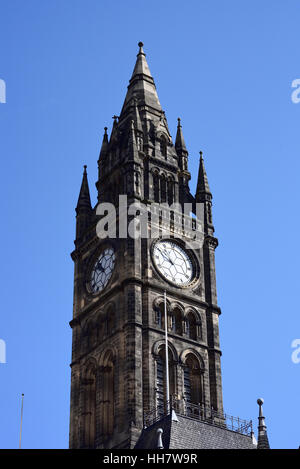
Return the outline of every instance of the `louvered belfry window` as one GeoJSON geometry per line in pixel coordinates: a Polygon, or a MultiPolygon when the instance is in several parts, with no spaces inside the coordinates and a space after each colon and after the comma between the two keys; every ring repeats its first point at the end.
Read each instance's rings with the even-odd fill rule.
{"type": "Polygon", "coordinates": [[[202,389],[202,376],[200,368],[199,362],[196,357],[191,354],[189,354],[186,359],[185,363],[184,372],[184,392],[185,400],[187,404],[199,404],[203,402],[202,389]]]}
{"type": "MultiPolygon", "coordinates": [[[[163,415],[166,410],[166,380],[165,357],[165,348],[164,346],[160,348],[158,356],[156,360],[156,392],[157,398],[156,400],[157,404],[157,408],[159,415],[163,415]]],[[[169,351],[169,390],[170,394],[169,399],[175,394],[175,366],[173,362],[172,357],[170,350],[169,351]]]]}

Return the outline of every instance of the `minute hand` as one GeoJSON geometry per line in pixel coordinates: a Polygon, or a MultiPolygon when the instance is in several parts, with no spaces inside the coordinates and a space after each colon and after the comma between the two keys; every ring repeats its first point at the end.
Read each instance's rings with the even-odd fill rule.
{"type": "Polygon", "coordinates": [[[173,266],[174,264],[169,255],[165,250],[165,254],[167,257],[167,259],[173,266]]]}
{"type": "Polygon", "coordinates": [[[164,251],[163,253],[162,251],[159,247],[158,249],[161,254],[163,258],[169,262],[170,262],[170,260],[166,252],[164,251]]]}

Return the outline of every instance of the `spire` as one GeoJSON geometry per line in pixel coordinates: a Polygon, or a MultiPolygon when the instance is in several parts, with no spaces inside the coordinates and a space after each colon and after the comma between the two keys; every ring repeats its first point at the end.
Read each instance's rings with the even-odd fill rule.
{"type": "Polygon", "coordinates": [[[139,53],[137,55],[137,59],[133,73],[131,79],[132,80],[136,75],[143,74],[153,79],[148,65],[146,59],[146,55],[144,52],[143,48],[144,44],[140,41],[138,44],[139,49],[139,53]]]}
{"type": "Polygon", "coordinates": [[[262,406],[264,402],[264,400],[260,398],[258,400],[257,398],[257,403],[259,406],[259,415],[258,419],[259,423],[258,428],[258,440],[257,449],[270,449],[270,447],[267,434],[267,428],[265,424],[265,418],[263,415],[262,406]]]}
{"type": "Polygon", "coordinates": [[[84,169],[81,187],[77,205],[76,210],[77,215],[81,213],[88,212],[92,211],[89,188],[87,176],[86,165],[84,165],[84,169]]]}
{"type": "Polygon", "coordinates": [[[139,51],[134,69],[131,78],[129,82],[128,89],[123,106],[120,117],[121,119],[126,109],[133,97],[137,97],[140,103],[144,105],[149,106],[154,109],[158,111],[162,111],[156,89],[155,84],[148,65],[146,60],[146,56],[143,49],[143,43],[139,41],[139,51]]]}
{"type": "Polygon", "coordinates": [[[187,151],[183,135],[182,131],[181,120],[182,119],[178,118],[177,132],[176,136],[175,147],[177,151],[182,151],[187,153],[187,151]]]}
{"type": "Polygon", "coordinates": [[[196,193],[196,202],[201,202],[206,198],[205,195],[210,197],[207,198],[212,198],[212,194],[211,194],[208,182],[208,180],[204,164],[203,155],[202,151],[200,151],[200,159],[198,177],[196,193]]]}
{"type": "Polygon", "coordinates": [[[114,121],[113,120],[113,125],[110,137],[110,141],[113,141],[116,136],[117,132],[118,122],[119,117],[115,115],[112,117],[114,121]]]}

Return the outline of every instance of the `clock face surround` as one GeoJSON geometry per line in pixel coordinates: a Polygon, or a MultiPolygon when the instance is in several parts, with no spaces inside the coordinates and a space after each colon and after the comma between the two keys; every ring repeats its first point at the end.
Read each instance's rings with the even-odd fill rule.
{"type": "Polygon", "coordinates": [[[115,263],[115,253],[113,247],[108,247],[102,251],[94,265],[90,273],[88,281],[88,289],[90,293],[96,294],[101,292],[105,288],[109,281],[113,272],[115,263]]]}
{"type": "Polygon", "coordinates": [[[195,276],[195,266],[191,255],[175,241],[169,239],[166,239],[155,242],[152,251],[152,256],[156,268],[163,277],[169,282],[179,287],[186,287],[192,282],[195,276]]]}

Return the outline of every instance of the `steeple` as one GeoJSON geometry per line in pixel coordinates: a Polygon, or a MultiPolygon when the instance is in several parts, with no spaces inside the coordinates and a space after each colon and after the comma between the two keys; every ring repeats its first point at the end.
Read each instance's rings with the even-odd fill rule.
{"type": "Polygon", "coordinates": [[[196,193],[196,202],[202,202],[205,200],[210,200],[212,199],[212,195],[209,187],[208,180],[204,164],[203,153],[204,152],[200,151],[200,159],[198,177],[196,193]]]}
{"type": "MultiPolygon", "coordinates": [[[[252,438],[239,432],[251,426],[237,421],[239,430],[231,431],[224,423],[218,317],[220,313],[217,297],[214,251],[219,241],[214,237],[211,216],[211,196],[201,152],[196,199],[191,193],[189,186],[190,174],[187,168],[187,151],[179,118],[175,144],[171,137],[164,112],[161,108],[153,79],[141,44],[120,117],[114,116],[110,137],[105,127],[99,158],[98,204],[92,206],[85,165],[77,207],[75,249],[72,254],[74,265],[74,287],[73,318],[70,324],[73,330],[71,380],[70,448],[134,448],[141,435],[150,436],[149,444],[151,448],[176,448],[229,447],[252,447],[252,438]],[[156,423],[156,417],[166,412],[164,397],[172,398],[172,412],[156,423]],[[164,310],[169,319],[170,339],[164,342],[164,310]],[[198,242],[195,231],[204,231],[204,242],[198,242]],[[164,377],[168,365],[169,382],[168,391],[164,377]],[[180,208],[187,209],[194,214],[180,213],[180,208]],[[201,202],[196,207],[195,212],[192,206],[197,201],[201,202]]],[[[141,448],[149,448],[142,437],[141,448]]],[[[260,420],[260,430],[266,430],[260,420]]]]}
{"type": "Polygon", "coordinates": [[[265,418],[263,415],[262,406],[264,402],[264,400],[260,398],[258,400],[257,398],[257,403],[259,406],[259,415],[258,419],[259,423],[258,428],[258,440],[257,449],[270,449],[269,440],[268,442],[267,428],[265,424],[265,418]]]}
{"type": "Polygon", "coordinates": [[[139,41],[139,51],[134,69],[131,78],[129,82],[128,89],[123,106],[120,116],[120,120],[121,120],[127,108],[131,103],[132,98],[135,97],[137,98],[139,103],[148,106],[154,110],[161,112],[162,110],[157,93],[155,84],[148,65],[146,60],[146,56],[143,49],[143,43],[139,41]]]}
{"type": "Polygon", "coordinates": [[[76,211],[77,215],[90,212],[92,209],[89,188],[87,176],[86,165],[84,165],[84,169],[81,187],[80,191],[76,208],[76,211]]]}

